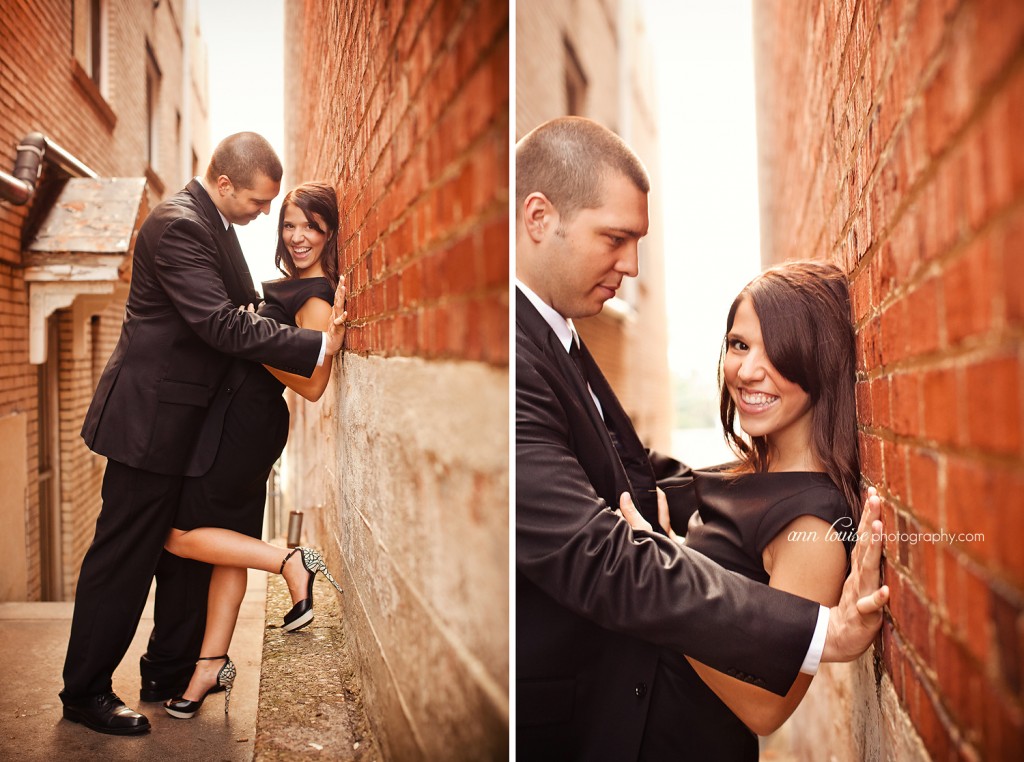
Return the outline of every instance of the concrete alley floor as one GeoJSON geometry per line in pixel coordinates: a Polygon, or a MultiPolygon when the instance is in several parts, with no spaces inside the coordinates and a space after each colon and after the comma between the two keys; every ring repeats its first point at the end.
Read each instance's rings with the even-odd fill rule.
{"type": "Polygon", "coordinates": [[[127,655],[114,675],[114,690],[130,707],[150,717],[151,733],[133,737],[106,736],[64,719],[58,693],[73,608],[73,603],[0,603],[0,761],[154,760],[177,759],[258,762],[313,758],[359,762],[378,762],[383,758],[363,709],[361,692],[342,617],[344,602],[320,575],[315,588],[316,617],[311,625],[296,633],[285,633],[279,625],[292,603],[282,577],[251,570],[230,653],[239,670],[232,694],[230,715],[224,716],[224,694],[211,695],[194,719],[180,720],[168,716],[159,703],[140,703],[138,665],[152,626],[152,595],[127,655]]]}
{"type": "Polygon", "coordinates": [[[0,735],[0,760],[103,760],[108,761],[182,759],[237,761],[253,759],[256,719],[263,643],[266,573],[249,570],[248,587],[230,653],[238,668],[229,716],[224,716],[224,694],[213,694],[193,720],[172,719],[158,703],[139,703],[139,658],[143,652],[152,626],[152,599],[148,604],[130,650],[114,675],[114,690],[130,707],[147,715],[153,727],[150,733],[132,738],[104,735],[63,719],[58,693],[62,686],[61,676],[72,613],[73,603],[0,603],[0,735]]]}

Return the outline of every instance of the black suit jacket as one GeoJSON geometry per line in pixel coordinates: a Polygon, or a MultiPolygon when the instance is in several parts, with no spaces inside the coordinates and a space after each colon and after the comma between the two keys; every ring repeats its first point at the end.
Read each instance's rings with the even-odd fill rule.
{"type": "Polygon", "coordinates": [[[201,184],[194,179],[185,189],[156,206],[140,228],[134,252],[132,280],[121,335],[101,377],[83,425],[82,435],[90,449],[128,466],[166,475],[199,475],[209,468],[216,450],[216,441],[188,465],[208,409],[233,356],[260,362],[309,377],[316,365],[322,341],[321,333],[282,325],[254,314],[237,312],[237,306],[259,300],[233,232],[225,231],[217,209],[201,184]]]}
{"type": "Polygon", "coordinates": [[[723,671],[782,695],[790,688],[805,655],[817,620],[818,604],[768,588],[727,571],[700,554],[680,546],[663,535],[633,530],[612,512],[622,491],[629,491],[641,512],[657,527],[656,485],[689,479],[689,470],[672,460],[648,457],[619,403],[584,346],[583,355],[590,383],[601,402],[606,417],[602,420],[577,369],[549,326],[521,291],[516,294],[516,548],[517,750],[522,759],[636,760],[642,742],[662,648],[692,656],[723,671]]]}

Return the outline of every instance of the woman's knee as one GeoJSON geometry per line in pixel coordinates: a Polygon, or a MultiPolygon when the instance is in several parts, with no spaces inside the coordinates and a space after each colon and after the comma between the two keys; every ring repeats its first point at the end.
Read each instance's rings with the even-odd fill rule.
{"type": "Polygon", "coordinates": [[[164,544],[164,549],[173,554],[183,557],[187,557],[185,554],[187,543],[186,539],[187,531],[173,528],[172,527],[164,544]]]}

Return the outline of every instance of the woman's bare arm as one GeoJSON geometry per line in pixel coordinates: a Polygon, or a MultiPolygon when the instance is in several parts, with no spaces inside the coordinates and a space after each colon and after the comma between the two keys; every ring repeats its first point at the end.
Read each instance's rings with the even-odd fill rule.
{"type": "MultiPolygon", "coordinates": [[[[827,607],[835,606],[839,599],[847,566],[847,557],[841,540],[829,536],[830,525],[820,518],[804,515],[789,523],[769,544],[763,554],[764,565],[770,576],[770,586],[818,602],[827,607]]],[[[782,697],[717,671],[691,658],[687,658],[701,678],[736,715],[757,735],[769,735],[785,722],[803,698],[813,677],[800,673],[786,696],[782,697]]]]}
{"type": "MultiPolygon", "coordinates": [[[[317,367],[309,378],[285,372],[267,365],[264,366],[272,375],[288,387],[306,399],[312,401],[318,401],[323,394],[330,379],[332,362],[332,356],[326,355],[322,365],[317,367]]],[[[302,306],[296,314],[296,323],[299,327],[326,332],[331,321],[332,305],[317,297],[311,297],[302,306]]]]}

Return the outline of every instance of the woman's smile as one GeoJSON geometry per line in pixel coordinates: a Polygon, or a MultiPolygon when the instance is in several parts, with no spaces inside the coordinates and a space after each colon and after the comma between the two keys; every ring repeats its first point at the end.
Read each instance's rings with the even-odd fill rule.
{"type": "Polygon", "coordinates": [[[760,391],[755,391],[740,387],[739,392],[738,403],[741,411],[747,414],[754,415],[760,414],[766,412],[779,402],[780,398],[779,396],[760,391]]]}

